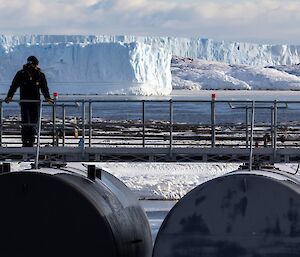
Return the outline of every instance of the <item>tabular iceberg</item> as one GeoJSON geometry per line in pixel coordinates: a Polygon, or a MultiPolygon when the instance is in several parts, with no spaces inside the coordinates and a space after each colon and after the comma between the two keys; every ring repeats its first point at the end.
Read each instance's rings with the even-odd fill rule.
{"type": "Polygon", "coordinates": [[[300,90],[299,66],[300,60],[300,46],[274,45],[264,45],[258,44],[216,41],[210,39],[192,38],[158,37],[113,36],[49,35],[32,35],[14,36],[0,35],[0,81],[7,87],[15,73],[21,66],[29,55],[36,55],[41,61],[41,65],[50,82],[71,83],[79,83],[87,86],[82,89],[82,93],[99,93],[147,95],[169,95],[173,89],[248,89],[300,90]],[[174,62],[177,57],[179,62],[174,62]],[[172,55],[173,61],[171,66],[172,55]]]}
{"type": "Polygon", "coordinates": [[[54,43],[42,44],[37,40],[33,40],[27,42],[21,38],[10,41],[7,38],[4,44],[2,36],[2,50],[0,53],[0,81],[5,82],[11,81],[15,73],[26,60],[29,55],[35,55],[40,59],[42,68],[46,75],[49,81],[68,82],[95,82],[99,83],[99,87],[104,84],[108,84],[112,87],[103,87],[106,91],[99,89],[98,93],[128,94],[149,95],[169,95],[172,89],[170,64],[172,55],[168,50],[152,46],[139,42],[125,43],[121,42],[115,43],[75,43],[71,42],[67,43],[54,43]]]}
{"type": "Polygon", "coordinates": [[[71,35],[67,36],[61,35],[35,35],[13,36],[2,35],[0,38],[0,46],[4,51],[8,51],[16,45],[25,44],[42,44],[65,43],[71,42],[75,44],[77,43],[90,44],[106,42],[121,42],[128,43],[137,41],[156,47],[167,49],[174,55],[182,57],[186,57],[203,59],[213,61],[225,62],[231,64],[260,65],[278,65],[295,64],[300,63],[300,45],[273,45],[233,42],[217,41],[212,39],[194,38],[160,37],[119,36],[94,35],[89,36],[71,35]]]}

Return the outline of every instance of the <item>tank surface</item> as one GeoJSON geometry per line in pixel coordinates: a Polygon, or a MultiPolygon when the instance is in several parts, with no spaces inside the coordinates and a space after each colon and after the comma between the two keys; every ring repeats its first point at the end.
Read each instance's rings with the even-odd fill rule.
{"type": "Polygon", "coordinates": [[[154,246],[153,257],[283,257],[300,257],[300,184],[298,178],[276,170],[269,170],[245,171],[241,170],[216,178],[198,186],[179,201],[168,214],[159,231],[154,246]]]}
{"type": "Polygon", "coordinates": [[[0,256],[27,256],[33,257],[50,256],[54,257],[61,256],[69,256],[134,257],[151,257],[152,243],[150,228],[145,213],[129,189],[120,181],[106,172],[102,172],[102,179],[94,181],[87,179],[84,171],[45,169],[5,173],[0,175],[0,200],[1,204],[0,221],[1,232],[0,237],[0,256]]]}

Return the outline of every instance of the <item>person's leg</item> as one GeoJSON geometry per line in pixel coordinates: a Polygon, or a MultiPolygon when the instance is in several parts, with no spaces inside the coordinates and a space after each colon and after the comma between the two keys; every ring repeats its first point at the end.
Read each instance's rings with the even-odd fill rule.
{"type": "Polygon", "coordinates": [[[29,114],[30,116],[29,109],[28,105],[23,103],[22,105],[21,103],[21,121],[22,125],[21,129],[22,139],[22,144],[24,147],[28,147],[29,146],[28,144],[29,140],[30,130],[28,123],[30,123],[29,114]]]}
{"type": "Polygon", "coordinates": [[[39,115],[39,105],[35,104],[31,104],[29,110],[29,119],[31,124],[34,124],[29,127],[29,145],[32,147],[35,141],[35,137],[37,132],[37,126],[39,115]]]}

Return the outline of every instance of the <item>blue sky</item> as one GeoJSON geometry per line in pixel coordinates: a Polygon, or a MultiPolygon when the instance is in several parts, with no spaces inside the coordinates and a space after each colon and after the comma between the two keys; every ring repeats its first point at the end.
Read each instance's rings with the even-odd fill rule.
{"type": "Polygon", "coordinates": [[[212,38],[218,40],[251,42],[258,43],[273,43],[300,44],[300,0],[9,0],[0,0],[0,34],[105,34],[114,35],[119,34],[148,36],[167,36],[212,38]]]}

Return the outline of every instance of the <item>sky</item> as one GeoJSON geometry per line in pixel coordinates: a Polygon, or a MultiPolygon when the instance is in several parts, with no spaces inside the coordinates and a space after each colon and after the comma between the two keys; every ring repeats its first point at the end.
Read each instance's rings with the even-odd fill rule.
{"type": "Polygon", "coordinates": [[[161,36],[192,37],[210,38],[218,40],[274,44],[300,44],[300,0],[8,0],[0,0],[0,34],[49,34],[120,35],[161,36]]]}

